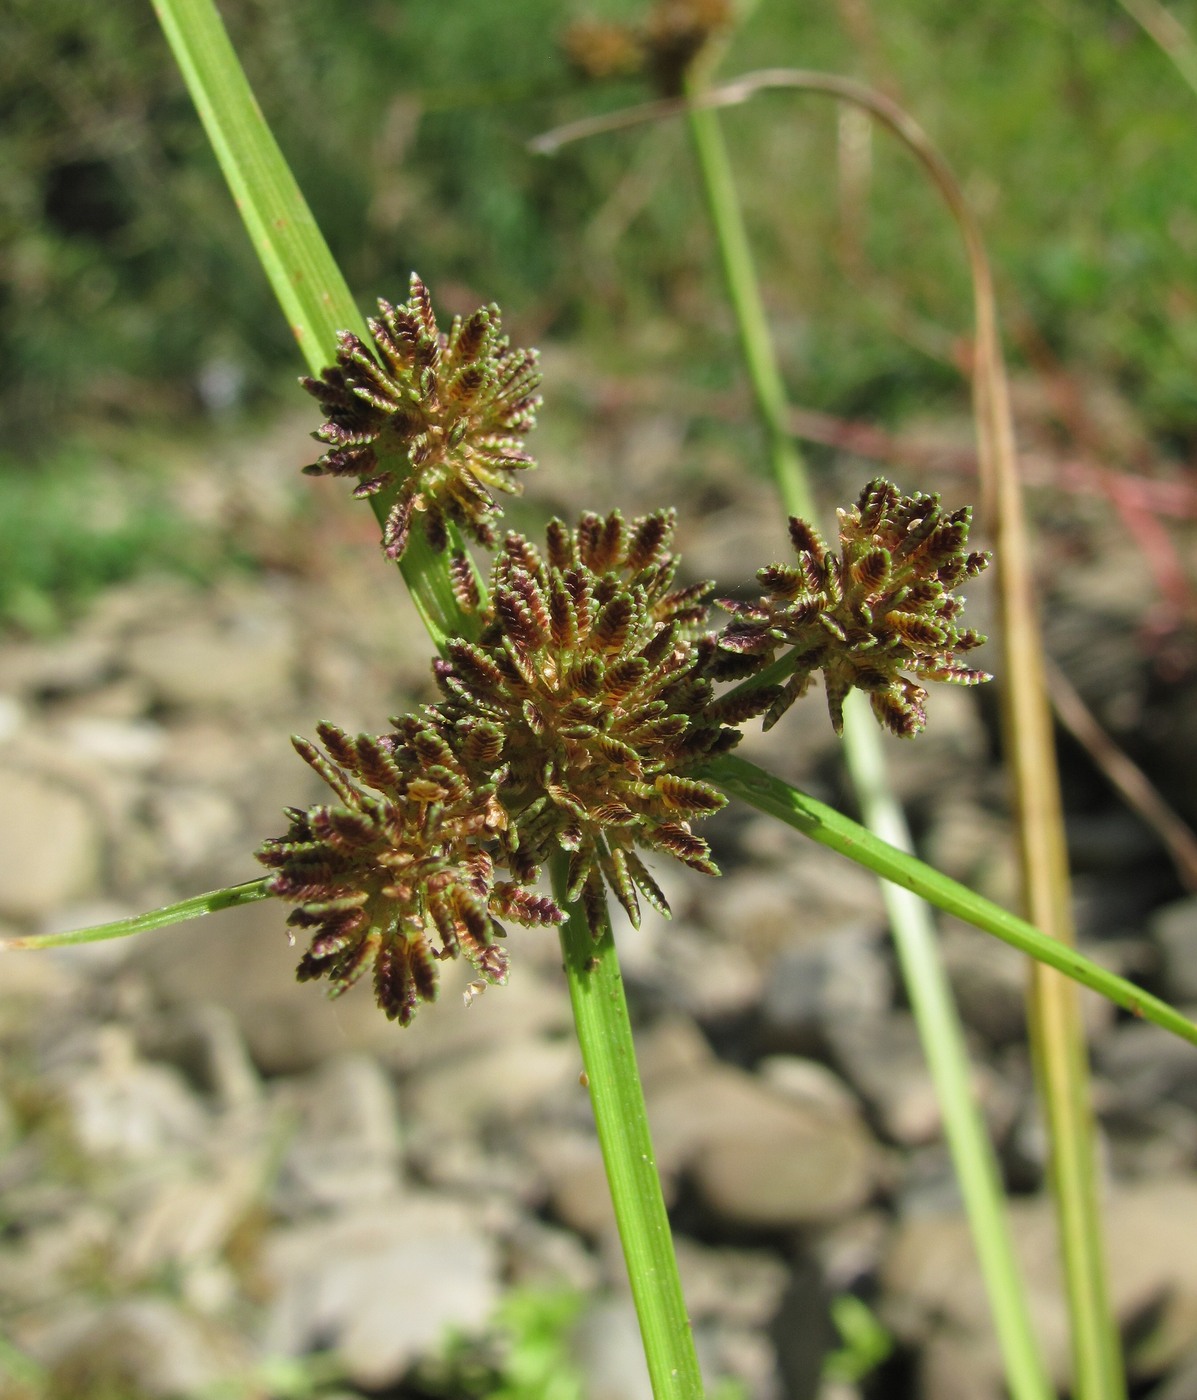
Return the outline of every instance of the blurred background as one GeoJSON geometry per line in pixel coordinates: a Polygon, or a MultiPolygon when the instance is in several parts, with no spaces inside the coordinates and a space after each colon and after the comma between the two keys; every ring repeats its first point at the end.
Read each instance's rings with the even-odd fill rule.
{"type": "MultiPolygon", "coordinates": [[[[8,0],[0,27],[0,932],[37,931],[111,918],[254,875],[253,846],[282,829],[282,806],[316,799],[285,738],[323,718],[370,731],[429,692],[427,644],[361,509],[331,482],[303,479],[319,415],[294,385],[301,366],[148,4],[8,0]]],[[[296,985],[278,911],[261,905],[139,941],[3,959],[0,988],[0,1396],[10,1400],[345,1396],[635,1399],[646,1392],[551,937],[520,932],[512,984],[464,1012],[454,986],[405,1033],[381,1020],[364,992],[334,1005],[296,985]]],[[[1087,951],[1178,1003],[1197,1003],[1197,863],[1183,823],[1197,821],[1197,180],[1197,98],[1166,53],[1116,0],[759,3],[729,35],[721,74],[782,63],[863,77],[906,106],[946,153],[984,226],[997,278],[1051,654],[1084,708],[1061,736],[1080,927],[1087,951]],[[1110,786],[1110,737],[1138,763],[1182,824],[1136,816],[1110,786]]],[[[648,99],[651,87],[579,37],[579,21],[642,21],[635,4],[450,6],[426,0],[230,0],[221,7],[260,102],[361,305],[402,298],[416,268],[444,318],[496,300],[514,341],[543,347],[546,403],[533,447],[542,465],[511,518],[534,531],[550,513],[677,506],[688,574],[736,588],[785,544],[684,126],[675,122],[598,137],[537,158],[526,143],[555,124],[648,99]]],[[[724,881],[662,872],[678,917],[622,934],[658,1145],[682,1237],[683,1272],[708,1374],[727,1400],[996,1400],[1003,1392],[936,1112],[870,880],[764,822],[730,810],[710,825],[724,881]]],[[[906,153],[826,100],[773,94],[723,118],[795,415],[821,490],[822,527],[878,471],[958,505],[977,496],[968,401],[970,290],[955,231],[906,153]]],[[[1139,1396],[1197,1396],[1197,1097],[1188,1050],[1092,1005],[1116,1298],[1139,1396]]],[[[1020,961],[953,926],[944,945],[978,1057],[978,1086],[1000,1151],[1054,1371],[1066,1364],[1022,1026],[1020,961]]],[[[1009,905],[1018,899],[990,695],[936,695],[926,737],[889,745],[924,856],[1009,905]]],[[[828,799],[848,801],[819,695],[748,752],[828,799]]],[[[1163,13],[1176,55],[1191,63],[1197,4],[1179,0],[1163,13]]],[[[970,601],[983,628],[991,604],[985,578],[970,601]]]]}

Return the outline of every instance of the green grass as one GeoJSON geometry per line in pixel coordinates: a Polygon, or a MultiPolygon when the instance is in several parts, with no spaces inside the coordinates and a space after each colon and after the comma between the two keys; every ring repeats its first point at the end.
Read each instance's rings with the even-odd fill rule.
{"type": "Polygon", "coordinates": [[[105,588],[150,571],[167,572],[203,582],[230,568],[247,568],[252,562],[245,550],[213,526],[196,526],[172,498],[169,473],[148,465],[117,465],[83,441],[63,445],[52,457],[32,465],[24,459],[0,458],[0,629],[44,636],[60,630],[105,588]]]}
{"type": "MultiPolygon", "coordinates": [[[[644,323],[670,320],[681,330],[666,357],[715,368],[734,353],[694,183],[679,177],[680,132],[631,133],[566,152],[553,164],[529,157],[524,141],[557,121],[641,98],[637,83],[585,90],[564,70],[553,40],[564,10],[546,0],[455,10],[429,0],[345,7],[304,0],[282,7],[228,0],[222,10],[283,148],[354,291],[400,295],[413,266],[434,285],[497,298],[513,318],[535,317],[535,339],[570,335],[674,373],[645,343],[644,323]],[[615,190],[656,159],[665,171],[616,237],[603,241],[601,214],[615,190]]],[[[924,124],[960,172],[982,215],[1004,296],[1074,368],[1108,378],[1132,397],[1148,431],[1185,448],[1197,441],[1197,185],[1189,177],[1197,152],[1192,96],[1157,49],[1115,2],[1012,0],[962,11],[943,0],[874,8],[875,46],[861,55],[841,25],[837,5],[795,6],[761,0],[725,59],[725,73],[778,62],[881,77],[924,124]]],[[[0,268],[4,275],[0,330],[11,438],[110,409],[113,383],[152,406],[165,384],[189,385],[206,362],[226,357],[244,370],[251,395],[293,354],[230,206],[212,199],[212,162],[146,5],[130,0],[97,9],[72,0],[48,7],[18,0],[0,56],[0,89],[8,94],[0,127],[0,268]]],[[[939,356],[962,327],[967,290],[947,224],[899,151],[879,140],[862,243],[871,271],[865,288],[840,263],[833,109],[797,112],[783,100],[727,117],[727,133],[784,367],[806,400],[826,410],[891,417],[962,397],[955,373],[939,356]],[[910,343],[928,328],[935,354],[910,343]]],[[[569,11],[627,15],[636,5],[592,0],[569,11]]],[[[1194,28],[1195,0],[1178,0],[1175,15],[1194,28]]]]}

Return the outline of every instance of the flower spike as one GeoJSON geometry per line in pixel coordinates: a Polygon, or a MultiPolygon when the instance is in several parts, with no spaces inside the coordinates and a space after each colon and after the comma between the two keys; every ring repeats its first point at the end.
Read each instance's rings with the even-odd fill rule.
{"type": "Polygon", "coordinates": [[[357,477],[356,496],[370,496],[398,482],[398,492],[384,527],[383,547],[390,558],[401,559],[417,515],[433,547],[445,548],[448,522],[457,523],[482,545],[494,543],[494,522],[500,514],[493,492],[518,493],[517,473],[535,464],[523,445],[541,401],[535,392],[540,382],[536,351],[513,349],[501,332],[500,312],[494,304],[454,320],[447,334],[439,330],[425,284],[413,273],[408,302],[397,307],[380,299],[378,317],[369,320],[372,347],[348,331],[339,334],[336,362],[319,379],[304,377],[300,384],[318,400],[327,420],[313,435],[329,449],[306,470],[309,474],[357,477]]]}
{"type": "Polygon", "coordinates": [[[564,917],[552,901],[495,878],[493,862],[484,845],[507,820],[491,786],[474,784],[444,739],[427,722],[415,717],[397,722],[396,733],[380,738],[349,735],[327,723],[318,730],[328,756],[306,740],[296,739],[295,748],[334,790],[338,803],[290,810],[291,826],[286,836],[266,841],[257,856],[273,873],[267,882],[270,893],[295,905],[287,923],[310,940],[296,973],[301,981],[327,977],[333,996],[344,992],[372,966],[375,997],[388,1017],[408,1025],[420,1003],[437,997],[437,961],[465,954],[484,982],[505,983],[508,957],[495,941],[505,936],[499,917],[525,924],[556,924],[564,917]]]}
{"type": "Polygon", "coordinates": [[[616,511],[605,517],[584,513],[574,528],[554,520],[547,529],[544,553],[523,536],[508,534],[496,559],[482,635],[477,643],[451,642],[435,673],[444,698],[435,708],[442,731],[455,744],[469,726],[492,725],[502,747],[483,764],[467,766],[478,780],[493,778],[511,823],[498,837],[508,867],[523,881],[557,849],[569,851],[571,895],[595,900],[605,881],[636,924],[640,918],[639,892],[658,910],[668,907],[635,847],[671,856],[705,873],[718,873],[706,842],[688,824],[721,808],[726,800],[713,786],[686,773],[702,759],[733,746],[739,735],[706,715],[713,689],[703,670],[709,651],[695,636],[706,621],[711,583],[674,588],[679,559],[670,550],[675,514],[664,510],[628,523],[616,511]]]}
{"type": "Polygon", "coordinates": [[[840,551],[833,555],[812,525],[795,517],[788,523],[797,563],[769,565],[756,574],[766,593],[754,602],[720,602],[733,618],[719,638],[720,657],[713,663],[713,674],[727,679],[764,669],[784,648],[791,675],[783,686],[769,690],[764,727],[771,727],[808,688],[816,670],[823,673],[832,726],[841,733],[843,701],[852,687],[867,691],[877,721],[899,736],[911,737],[925,727],[927,691],[914,679],[972,685],[990,679],[987,673],[962,665],[959,656],[983,644],[985,637],[956,625],[964,602],[953,590],[988,566],[989,554],[967,551],[971,508],[944,513],[937,494],[902,495],[894,485],[879,478],[867,484],[854,508],[839,511],[840,551]]]}

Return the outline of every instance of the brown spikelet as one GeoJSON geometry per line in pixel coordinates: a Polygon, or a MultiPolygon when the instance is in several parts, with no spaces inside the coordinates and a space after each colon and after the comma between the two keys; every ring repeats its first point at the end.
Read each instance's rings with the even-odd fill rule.
{"type": "Polygon", "coordinates": [[[424,532],[435,549],[445,548],[450,523],[458,524],[483,545],[492,542],[498,510],[492,493],[518,491],[518,473],[534,464],[521,442],[535,422],[539,376],[535,352],[511,348],[502,331],[499,310],[491,305],[455,322],[447,336],[438,329],[427,286],[413,273],[407,304],[397,307],[380,300],[378,317],[370,320],[371,346],[349,333],[339,334],[337,360],[319,379],[305,378],[300,383],[320,404],[327,420],[313,435],[329,449],[305,472],[359,478],[358,495],[393,489],[397,493],[383,529],[383,550],[397,560],[405,554],[415,516],[422,515],[424,532]]]}
{"type": "MultiPolygon", "coordinates": [[[[721,603],[732,618],[717,642],[724,658],[710,661],[707,673],[716,678],[733,678],[751,665],[762,669],[783,655],[792,674],[780,690],[774,688],[763,717],[768,729],[807,688],[812,675],[823,673],[831,723],[840,732],[844,698],[853,687],[868,692],[877,719],[894,733],[908,738],[926,725],[925,693],[912,677],[970,684],[987,677],[959,664],[958,656],[983,642],[977,632],[956,625],[963,601],[951,590],[984,568],[988,556],[966,550],[972,512],[966,507],[946,515],[933,495],[903,496],[893,484],[879,478],[865,485],[854,508],[840,511],[839,553],[832,555],[812,526],[796,517],[788,522],[797,565],[771,564],[756,575],[765,592],[757,601],[721,603]]],[[[723,703],[714,701],[712,717],[731,718],[730,705],[754,694],[750,680],[723,703]]]]}

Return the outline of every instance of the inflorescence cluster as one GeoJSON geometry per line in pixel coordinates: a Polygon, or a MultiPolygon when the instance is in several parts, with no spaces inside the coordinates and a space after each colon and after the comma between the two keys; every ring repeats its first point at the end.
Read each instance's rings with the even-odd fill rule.
{"type": "Polygon", "coordinates": [[[390,558],[402,558],[415,514],[422,513],[424,531],[435,549],[444,549],[451,520],[486,547],[494,544],[494,523],[501,513],[491,493],[519,491],[516,473],[535,464],[522,445],[541,402],[536,393],[540,380],[536,351],[512,348],[502,333],[498,306],[482,307],[466,318],[455,318],[447,335],[439,330],[426,285],[413,273],[408,302],[396,307],[380,299],[378,317],[369,320],[373,349],[349,331],[338,334],[337,362],[318,379],[304,377],[300,384],[317,399],[328,420],[313,435],[330,449],[306,470],[309,474],[359,477],[354,494],[362,498],[390,488],[397,491],[384,526],[383,547],[390,558]]]}
{"type": "MultiPolygon", "coordinates": [[[[668,855],[703,873],[718,874],[708,844],[690,825],[725,805],[724,795],[701,775],[703,763],[737,743],[740,723],[757,714],[773,724],[821,671],[837,731],[844,697],[853,686],[869,693],[878,720],[899,735],[912,735],[925,724],[926,679],[975,684],[986,677],[957,660],[984,639],[957,624],[961,603],[953,590],[988,561],[967,548],[970,511],[943,512],[935,495],[906,496],[877,479],[840,518],[840,551],[834,554],[805,521],[789,521],[797,563],[768,565],[756,575],[765,592],[756,601],[720,603],[733,617],[722,631],[710,630],[711,581],[679,585],[672,510],[625,521],[618,512],[549,523],[543,547],[510,532],[497,548],[486,594],[463,552],[449,560],[454,591],[475,640],[451,639],[433,667],[440,698],[380,736],[350,736],[329,723],[318,727],[322,748],[296,738],[296,749],[331,788],[332,802],[288,811],[290,830],[259,849],[270,893],[294,905],[287,923],[309,941],[297,972],[302,981],[326,976],[335,995],[371,971],[377,1000],[387,1015],[407,1025],[420,1003],[435,999],[438,961],[464,954],[479,975],[472,988],[507,980],[503,921],[552,926],[565,918],[555,901],[531,889],[551,858],[563,860],[566,902],[581,901],[593,929],[603,926],[606,888],[638,924],[641,898],[665,915],[669,907],[644,858],[668,855]]],[[[529,462],[509,435],[531,425],[534,358],[498,339],[498,310],[486,309],[439,336],[423,284],[413,277],[411,301],[371,324],[382,365],[353,336],[342,336],[338,367],[307,383],[330,416],[316,436],[333,447],[316,469],[364,478],[358,493],[379,489],[405,451],[410,463],[387,528],[388,551],[401,554],[413,510],[422,511],[433,543],[446,543],[445,520],[459,521],[479,542],[493,543],[495,507],[479,484],[529,462]]]]}

